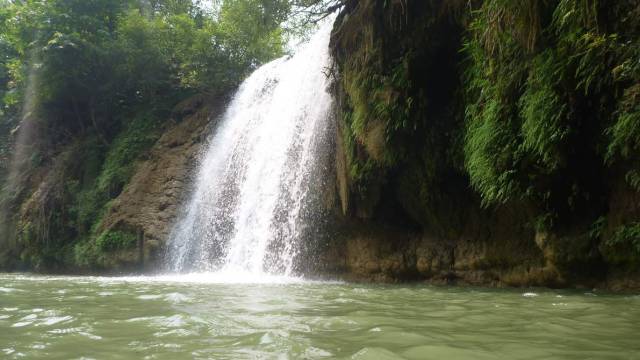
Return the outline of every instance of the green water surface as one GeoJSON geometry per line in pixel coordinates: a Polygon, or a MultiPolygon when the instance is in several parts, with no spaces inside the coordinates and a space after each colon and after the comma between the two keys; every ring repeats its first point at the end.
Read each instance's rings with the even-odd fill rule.
{"type": "Polygon", "coordinates": [[[272,359],[304,359],[327,358],[356,359],[640,359],[640,296],[603,294],[596,292],[542,290],[505,290],[453,287],[367,285],[324,282],[279,281],[261,284],[208,282],[205,277],[143,277],[139,278],[53,277],[18,275],[0,275],[0,358],[87,359],[272,359]]]}

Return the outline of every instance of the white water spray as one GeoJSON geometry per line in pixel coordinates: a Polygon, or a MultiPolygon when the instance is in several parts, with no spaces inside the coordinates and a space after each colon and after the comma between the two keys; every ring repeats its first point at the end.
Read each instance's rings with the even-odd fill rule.
{"type": "Polygon", "coordinates": [[[326,74],[330,61],[328,46],[332,23],[327,21],[308,43],[301,46],[294,56],[281,58],[259,68],[242,84],[229,106],[202,159],[193,194],[172,233],[169,243],[169,266],[172,271],[216,271],[221,274],[290,275],[294,270],[295,260],[315,209],[314,202],[319,196],[324,170],[322,166],[327,153],[327,143],[329,138],[331,98],[327,91],[329,80],[326,74]]]}

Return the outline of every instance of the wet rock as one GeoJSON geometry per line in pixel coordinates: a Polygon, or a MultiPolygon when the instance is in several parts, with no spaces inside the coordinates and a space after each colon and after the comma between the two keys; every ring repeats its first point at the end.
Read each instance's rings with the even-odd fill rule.
{"type": "Polygon", "coordinates": [[[189,192],[190,178],[194,170],[200,149],[211,130],[215,125],[223,107],[223,100],[206,100],[200,96],[178,105],[174,113],[175,120],[153,147],[148,158],[137,165],[135,173],[129,183],[113,203],[103,220],[100,232],[123,228],[134,229],[142,234],[141,249],[134,250],[125,261],[136,261],[135,256],[139,251],[142,255],[144,266],[148,269],[156,267],[166,240],[183,201],[189,192]]]}

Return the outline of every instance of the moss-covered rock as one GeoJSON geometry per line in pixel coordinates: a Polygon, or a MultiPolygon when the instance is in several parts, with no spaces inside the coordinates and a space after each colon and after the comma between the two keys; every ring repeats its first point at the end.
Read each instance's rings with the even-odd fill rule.
{"type": "Polygon", "coordinates": [[[164,245],[183,200],[188,193],[190,184],[190,176],[195,169],[200,147],[215,126],[220,110],[223,106],[223,98],[212,100],[199,96],[180,103],[173,112],[173,122],[151,149],[148,156],[137,164],[132,177],[119,196],[112,201],[111,205],[104,215],[98,229],[102,232],[108,232],[123,228],[136,229],[141,235],[140,250],[142,255],[140,260],[145,269],[152,270],[158,267],[162,258],[164,245]]]}
{"type": "Polygon", "coordinates": [[[543,2],[533,1],[518,2],[500,1],[471,2],[348,0],[335,25],[330,47],[336,63],[334,91],[338,117],[336,169],[343,228],[334,245],[342,250],[327,253],[338,270],[361,277],[392,280],[414,278],[513,285],[586,286],[636,283],[622,280],[640,277],[636,251],[638,220],[637,156],[631,150],[640,144],[635,135],[636,87],[640,78],[632,59],[640,54],[637,34],[640,24],[632,14],[640,14],[640,7],[633,1],[597,2],[587,6],[578,1],[543,2]]]}
{"type": "Polygon", "coordinates": [[[60,149],[52,158],[31,172],[22,195],[9,204],[16,209],[15,216],[5,219],[9,227],[16,230],[15,236],[3,238],[0,267],[10,269],[75,272],[105,271],[109,272],[138,271],[152,268],[162,256],[162,247],[180,202],[187,191],[187,178],[194,165],[194,159],[200,144],[209,132],[206,126],[215,124],[215,109],[221,106],[222,98],[212,100],[202,96],[196,96],[179,104],[167,119],[159,120],[158,115],[143,109],[133,113],[132,118],[107,146],[94,135],[80,136],[60,149]]]}

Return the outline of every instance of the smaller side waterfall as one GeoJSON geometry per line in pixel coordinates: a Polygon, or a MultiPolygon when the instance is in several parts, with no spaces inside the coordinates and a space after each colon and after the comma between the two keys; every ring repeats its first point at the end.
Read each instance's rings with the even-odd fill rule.
{"type": "Polygon", "coordinates": [[[218,271],[234,273],[271,274],[290,275],[294,270],[294,261],[317,210],[314,206],[320,196],[327,156],[331,150],[328,145],[332,99],[327,90],[329,83],[326,72],[330,62],[328,46],[332,22],[326,22],[308,43],[301,46],[294,56],[281,58],[259,68],[241,85],[202,157],[193,193],[183,215],[174,227],[169,243],[169,266],[172,271],[218,271]]]}

